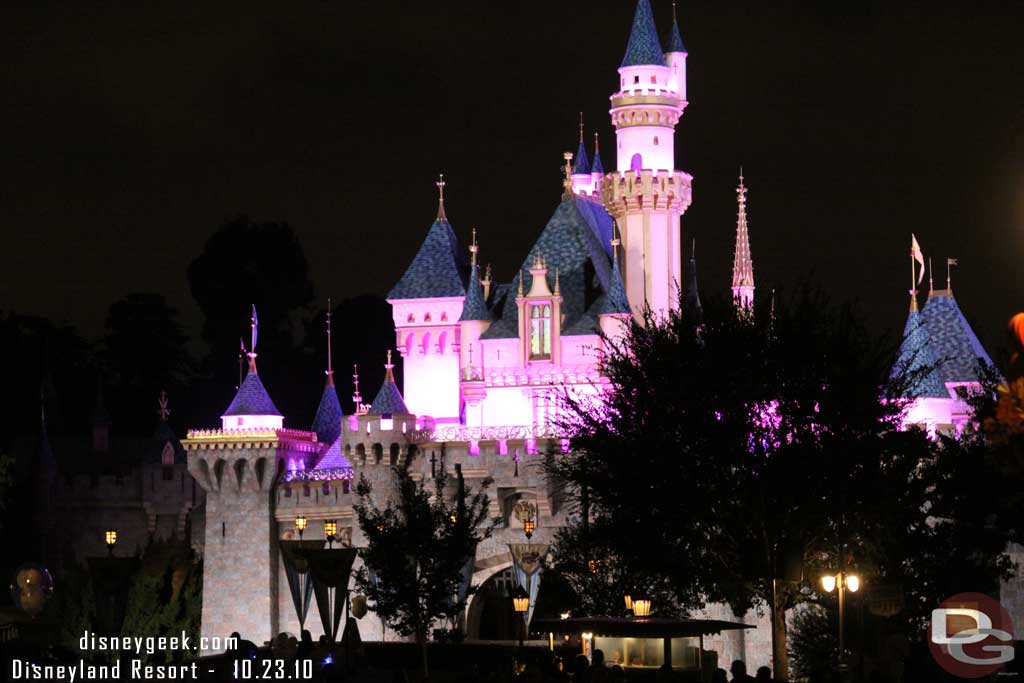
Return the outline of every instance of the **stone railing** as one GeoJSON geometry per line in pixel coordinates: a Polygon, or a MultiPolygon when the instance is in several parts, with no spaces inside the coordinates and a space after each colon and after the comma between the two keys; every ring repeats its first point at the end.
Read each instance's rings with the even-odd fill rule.
{"type": "Polygon", "coordinates": [[[282,481],[287,482],[351,480],[354,478],[354,471],[352,467],[335,467],[331,468],[326,468],[303,470],[290,470],[285,472],[282,476],[282,481]]]}
{"type": "Polygon", "coordinates": [[[552,425],[520,425],[473,427],[458,425],[442,425],[432,429],[425,429],[411,432],[408,439],[414,443],[486,441],[540,439],[550,439],[563,438],[564,434],[552,425]]]}

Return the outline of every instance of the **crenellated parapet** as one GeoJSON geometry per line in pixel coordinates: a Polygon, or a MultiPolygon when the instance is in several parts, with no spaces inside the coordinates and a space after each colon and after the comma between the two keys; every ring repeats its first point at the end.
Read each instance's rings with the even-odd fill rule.
{"type": "Polygon", "coordinates": [[[679,213],[684,213],[692,202],[691,175],[681,171],[673,171],[644,169],[640,171],[629,170],[624,172],[607,174],[601,187],[601,200],[605,208],[613,217],[621,218],[627,211],[649,209],[674,210],[679,213]]]}
{"type": "Polygon", "coordinates": [[[206,491],[213,494],[269,491],[279,471],[286,469],[311,469],[322,448],[313,432],[289,429],[206,429],[202,430],[190,430],[182,444],[188,453],[189,472],[206,491]]]}

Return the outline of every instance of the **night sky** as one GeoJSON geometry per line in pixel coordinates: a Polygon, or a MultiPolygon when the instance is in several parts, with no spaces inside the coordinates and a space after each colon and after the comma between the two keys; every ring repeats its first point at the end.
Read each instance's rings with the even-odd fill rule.
{"type": "MultiPolygon", "coordinates": [[[[187,290],[186,268],[218,225],[236,214],[291,223],[304,244],[320,300],[388,290],[412,257],[436,212],[435,175],[446,173],[449,216],[464,242],[475,225],[497,280],[508,280],[559,201],[561,152],[575,148],[578,111],[584,110],[588,133],[601,132],[606,168],[613,167],[614,138],[607,111],[636,3],[492,2],[88,3],[24,2],[5,11],[0,27],[0,214],[5,242],[0,250],[0,308],[71,321],[87,335],[100,334],[108,304],[130,291],[160,291],[179,309],[189,330],[197,336],[201,317],[187,290]]],[[[683,218],[684,239],[696,238],[701,292],[723,292],[729,285],[737,171],[742,163],[748,184],[751,239],[757,287],[789,286],[811,272],[836,299],[859,299],[877,331],[902,327],[907,306],[909,233],[915,232],[943,282],[945,257],[960,258],[953,285],[960,304],[991,350],[1003,343],[1003,322],[1023,305],[1018,267],[1024,252],[1024,57],[1020,3],[736,3],[683,1],[679,21],[689,52],[689,105],[677,131],[677,166],[693,174],[694,203],[683,218]]],[[[668,0],[653,0],[658,27],[667,31],[672,10],[668,0]]]]}

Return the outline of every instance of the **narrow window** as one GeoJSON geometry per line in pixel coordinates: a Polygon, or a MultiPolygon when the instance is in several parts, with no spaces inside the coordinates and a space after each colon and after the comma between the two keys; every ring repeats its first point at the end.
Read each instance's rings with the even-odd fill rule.
{"type": "Polygon", "coordinates": [[[650,81],[652,84],[656,84],[657,80],[655,75],[653,75],[650,77],[650,81]]]}
{"type": "Polygon", "coordinates": [[[551,349],[551,304],[536,304],[531,306],[530,313],[530,359],[550,359],[551,349]]]}
{"type": "Polygon", "coordinates": [[[639,75],[635,75],[637,76],[634,76],[634,84],[639,84],[640,80],[640,76],[639,75]]]}
{"type": "Polygon", "coordinates": [[[654,136],[653,141],[654,146],[658,146],[659,145],[659,141],[657,136],[654,136]]]}

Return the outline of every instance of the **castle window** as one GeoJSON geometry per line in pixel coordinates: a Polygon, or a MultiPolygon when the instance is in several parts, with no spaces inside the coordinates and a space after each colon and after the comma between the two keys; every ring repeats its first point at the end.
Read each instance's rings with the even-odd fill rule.
{"type": "Polygon", "coordinates": [[[650,77],[650,81],[652,84],[656,84],[657,80],[655,75],[653,75],[650,77]]]}
{"type": "Polygon", "coordinates": [[[551,304],[531,304],[530,311],[530,359],[549,359],[551,354],[551,304]]]}
{"type": "Polygon", "coordinates": [[[169,440],[162,449],[161,458],[162,465],[167,466],[174,465],[175,453],[173,445],[169,440]]]}
{"type": "Polygon", "coordinates": [[[659,140],[657,136],[654,136],[653,141],[654,146],[658,146],[659,142],[659,140]]]}
{"type": "Polygon", "coordinates": [[[640,80],[640,76],[639,75],[635,75],[637,76],[634,76],[634,84],[639,84],[640,80]]]}

